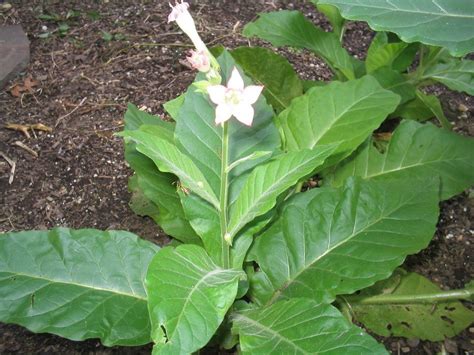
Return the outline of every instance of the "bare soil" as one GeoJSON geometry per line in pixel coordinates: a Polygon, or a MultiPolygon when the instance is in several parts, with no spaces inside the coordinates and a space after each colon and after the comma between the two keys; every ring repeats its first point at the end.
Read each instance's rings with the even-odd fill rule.
{"type": "MultiPolygon", "coordinates": [[[[194,73],[180,63],[190,46],[174,24],[167,24],[168,2],[159,0],[139,1],[115,0],[90,1],[68,0],[15,0],[11,10],[0,15],[0,24],[21,24],[31,40],[31,62],[27,70],[0,92],[0,151],[17,162],[13,182],[9,184],[10,166],[0,157],[0,232],[50,228],[58,225],[79,228],[120,229],[129,230],[160,245],[170,240],[150,219],[137,217],[128,206],[127,178],[132,174],[124,161],[122,140],[112,135],[123,128],[123,118],[127,103],[131,102],[155,114],[164,115],[161,105],[181,93],[193,79],[194,73]],[[29,139],[21,132],[3,128],[6,123],[25,124],[41,123],[52,128],[52,132],[34,131],[29,139]],[[30,76],[37,84],[17,97],[12,90],[30,76]],[[58,14],[62,20],[47,21],[37,18],[42,14],[58,14]],[[69,29],[62,35],[58,28],[60,22],[68,23],[69,29]],[[37,153],[37,157],[17,145],[18,140],[37,153]],[[77,10],[77,17],[65,19],[69,10],[77,10]],[[45,32],[53,32],[46,38],[39,38],[45,32]]],[[[446,289],[459,288],[473,278],[473,200],[467,192],[442,204],[442,212],[437,232],[430,247],[419,254],[408,258],[405,267],[423,274],[446,289]]],[[[198,27],[207,44],[222,44],[230,48],[261,42],[243,38],[240,34],[243,25],[256,18],[256,13],[284,9],[300,9],[315,23],[328,30],[329,23],[304,1],[222,0],[218,1],[191,1],[198,27]]],[[[56,353],[133,354],[150,353],[151,346],[132,348],[105,348],[96,340],[76,342],[47,334],[34,334],[19,326],[0,324],[0,353],[56,353]]],[[[467,330],[456,338],[439,343],[393,338],[382,339],[392,353],[435,354],[443,347],[451,353],[474,351],[471,331],[467,330]]],[[[440,97],[450,119],[461,134],[474,136],[471,114],[474,106],[473,98],[436,86],[430,89],[440,97]]],[[[329,80],[332,76],[325,64],[307,52],[282,49],[302,77],[308,79],[329,80]]],[[[351,23],[347,30],[345,45],[351,54],[363,59],[373,34],[364,23],[351,23]]]]}

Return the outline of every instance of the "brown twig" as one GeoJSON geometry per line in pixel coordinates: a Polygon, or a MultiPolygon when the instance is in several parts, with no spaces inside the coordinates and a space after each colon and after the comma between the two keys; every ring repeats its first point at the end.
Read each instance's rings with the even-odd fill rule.
{"type": "Polygon", "coordinates": [[[16,168],[16,162],[15,160],[8,157],[4,152],[0,151],[0,156],[2,156],[7,162],[10,166],[11,168],[10,173],[9,182],[10,186],[13,182],[16,168]]]}
{"type": "Polygon", "coordinates": [[[87,99],[87,97],[84,97],[78,105],[71,111],[69,113],[58,118],[55,124],[55,127],[57,127],[61,121],[69,116],[74,113],[77,109],[83,105],[83,104],[87,99]]]}
{"type": "Polygon", "coordinates": [[[38,153],[31,148],[29,147],[24,143],[20,141],[15,141],[13,144],[23,149],[36,158],[38,157],[38,153]]]}

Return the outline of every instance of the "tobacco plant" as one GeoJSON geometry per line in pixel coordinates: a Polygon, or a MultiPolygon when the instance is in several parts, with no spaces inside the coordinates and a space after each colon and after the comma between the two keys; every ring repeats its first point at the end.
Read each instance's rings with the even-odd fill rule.
{"type": "MultiPolygon", "coordinates": [[[[208,49],[199,36],[185,2],[174,5],[168,21],[175,21],[197,47],[187,59],[199,73],[184,94],[164,105],[171,119],[166,121],[130,106],[125,117],[125,158],[135,173],[128,185],[133,194],[131,206],[138,214],[151,216],[174,241],[163,249],[126,231],[74,230],[60,227],[49,231],[10,232],[0,236],[0,321],[20,324],[35,332],[49,332],[75,340],[99,337],[103,344],[133,346],[153,342],[155,354],[190,354],[206,347],[255,354],[359,353],[364,354],[387,353],[383,346],[350,320],[354,318],[376,333],[439,340],[456,334],[472,322],[474,314],[458,301],[472,299],[472,284],[461,290],[443,291],[422,276],[399,269],[406,256],[426,248],[434,233],[439,214],[438,203],[468,189],[474,182],[473,140],[432,124],[403,119],[393,132],[376,131],[383,123],[425,94],[414,93],[427,77],[472,92],[472,77],[433,76],[433,66],[425,66],[421,72],[403,74],[420,45],[389,41],[390,35],[377,33],[365,64],[348,55],[340,45],[345,23],[336,8],[320,6],[330,17],[336,33],[324,33],[295,11],[266,14],[247,26],[243,34],[265,38],[274,44],[311,49],[328,63],[339,80],[328,83],[303,82],[284,57],[264,48],[208,49]]],[[[471,62],[450,58],[445,65],[471,67],[471,62]]],[[[428,48],[419,53],[430,58],[445,49],[428,48]]]]}

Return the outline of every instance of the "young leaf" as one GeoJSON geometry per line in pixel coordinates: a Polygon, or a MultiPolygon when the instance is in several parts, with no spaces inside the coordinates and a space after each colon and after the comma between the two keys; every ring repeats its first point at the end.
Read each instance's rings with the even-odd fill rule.
{"type": "MultiPolygon", "coordinates": [[[[222,147],[222,127],[215,124],[215,106],[209,101],[208,97],[191,87],[186,93],[184,103],[179,112],[175,136],[181,150],[192,159],[194,163],[206,176],[215,194],[219,195],[221,179],[222,147]]],[[[235,120],[229,121],[229,158],[228,165],[257,151],[276,151],[280,145],[279,133],[273,122],[273,110],[265,101],[264,97],[260,97],[257,103],[253,105],[255,112],[254,122],[250,128],[235,120]]],[[[228,52],[224,52],[219,59],[222,71],[223,82],[226,83],[236,63],[228,52]]],[[[230,172],[229,182],[231,183],[234,178],[249,170],[263,161],[267,160],[271,156],[265,156],[262,158],[248,161],[238,166],[230,172]]],[[[251,82],[244,75],[244,81],[248,86],[251,82]]]]}
{"type": "Polygon", "coordinates": [[[453,127],[446,117],[442,108],[441,103],[438,98],[434,95],[428,95],[417,89],[416,93],[417,97],[433,114],[444,128],[449,130],[453,127]]]}
{"type": "Polygon", "coordinates": [[[271,227],[256,239],[251,251],[250,260],[255,260],[272,285],[271,289],[265,284],[259,286],[263,291],[255,301],[259,303],[271,303],[279,298],[306,297],[325,302],[332,302],[337,295],[355,292],[389,276],[395,268],[401,264],[407,255],[415,253],[427,246],[434,233],[438,215],[438,201],[439,181],[435,180],[398,180],[394,182],[362,181],[355,179],[349,179],[345,186],[338,189],[326,188],[314,189],[297,195],[285,203],[279,218],[271,227]]]}
{"type": "Polygon", "coordinates": [[[333,145],[329,146],[320,146],[312,150],[303,150],[295,152],[290,152],[279,156],[274,160],[266,164],[255,168],[249,176],[238,197],[235,202],[230,207],[228,232],[232,238],[248,223],[257,217],[267,212],[275,205],[277,197],[283,192],[296,183],[302,178],[312,173],[317,168],[323,164],[326,158],[332,154],[336,147],[333,145]]]}
{"type": "Polygon", "coordinates": [[[149,311],[152,325],[152,338],[155,343],[153,352],[157,354],[182,354],[193,353],[206,345],[219,327],[236,296],[239,279],[243,276],[243,272],[235,270],[224,270],[215,265],[203,249],[193,245],[183,245],[176,248],[168,247],[161,250],[153,259],[149,267],[146,279],[149,311]]]}
{"type": "Polygon", "coordinates": [[[337,35],[341,42],[343,38],[344,30],[345,19],[341,15],[339,11],[335,6],[324,4],[319,4],[317,0],[310,0],[317,7],[318,11],[324,14],[328,19],[331,24],[334,33],[337,35]]]}
{"type": "Polygon", "coordinates": [[[416,88],[412,80],[411,80],[406,76],[394,70],[384,67],[385,68],[380,68],[371,73],[370,75],[376,78],[379,83],[383,88],[391,91],[400,96],[401,100],[399,106],[409,101],[414,99],[416,96],[416,88]]]}
{"type": "Polygon", "coordinates": [[[344,17],[351,20],[366,21],[373,30],[380,31],[387,31],[396,33],[404,42],[420,42],[432,45],[447,47],[453,56],[462,56],[474,50],[474,37],[472,31],[472,19],[474,15],[474,8],[470,1],[460,1],[445,0],[414,2],[410,0],[383,0],[375,2],[371,0],[359,0],[355,2],[351,0],[319,0],[320,3],[329,4],[337,6],[344,17]]]}
{"type": "Polygon", "coordinates": [[[336,308],[328,304],[319,304],[313,300],[306,298],[297,298],[293,299],[280,301],[268,307],[248,310],[232,314],[232,319],[234,324],[233,331],[239,334],[241,350],[243,354],[335,354],[387,354],[383,346],[356,326],[349,323],[336,308]]]}
{"type": "Polygon", "coordinates": [[[427,69],[423,74],[423,78],[437,81],[445,85],[452,90],[463,91],[470,95],[474,95],[474,61],[465,59],[466,60],[454,60],[446,64],[438,64],[427,69]]]}
{"type": "Polygon", "coordinates": [[[305,18],[303,14],[297,11],[284,11],[261,14],[257,21],[247,24],[244,29],[243,34],[248,37],[257,37],[269,41],[276,47],[283,46],[289,46],[297,48],[307,48],[323,58],[331,67],[341,72],[346,79],[355,79],[354,69],[352,63],[351,57],[342,46],[337,35],[333,33],[326,32],[316,27],[305,18]]]}
{"type": "Polygon", "coordinates": [[[91,229],[75,230],[63,228],[56,228],[49,231],[34,231],[6,233],[0,236],[0,321],[19,324],[35,332],[48,332],[74,340],[81,340],[99,337],[104,345],[140,345],[150,342],[150,326],[147,311],[147,298],[143,284],[147,267],[159,247],[125,231],[102,231],[91,229]]]}
{"type": "Polygon", "coordinates": [[[288,107],[292,99],[303,94],[303,86],[301,81],[293,68],[286,58],[266,48],[254,47],[240,47],[230,52],[232,56],[247,75],[251,77],[253,81],[265,87],[263,93],[271,105],[279,112],[288,107]]]}
{"type": "Polygon", "coordinates": [[[368,50],[367,55],[365,62],[367,73],[370,73],[378,69],[383,67],[387,67],[392,68],[392,64],[404,51],[408,47],[408,43],[399,42],[389,43],[387,34],[384,32],[378,32],[374,38],[368,50]]]}
{"type": "Polygon", "coordinates": [[[136,149],[141,153],[152,159],[159,169],[163,172],[170,172],[178,176],[185,187],[191,189],[192,191],[208,201],[217,208],[219,208],[219,202],[207,180],[203,174],[188,156],[183,153],[175,146],[164,139],[160,139],[148,133],[140,131],[125,131],[119,134],[124,137],[129,138],[137,144],[136,149]]]}
{"type": "Polygon", "coordinates": [[[335,82],[323,87],[315,87],[309,90],[304,96],[294,99],[290,107],[279,115],[278,120],[285,136],[287,150],[296,151],[303,149],[312,149],[321,145],[332,144],[340,144],[334,152],[336,160],[346,156],[358,146],[383,122],[387,115],[396,108],[400,100],[399,96],[382,88],[372,76],[366,76],[361,79],[344,82],[335,82]]]}
{"type": "MultiPolygon", "coordinates": [[[[474,322],[474,312],[464,306],[458,301],[443,301],[435,303],[431,302],[422,303],[416,301],[399,303],[395,301],[391,303],[365,303],[354,300],[349,296],[346,300],[350,303],[350,307],[357,321],[361,322],[369,329],[382,336],[394,336],[434,341],[442,341],[446,338],[453,337],[474,322]]],[[[357,296],[357,300],[362,300],[366,297],[379,296],[388,297],[411,296],[415,297],[426,294],[433,294],[442,291],[439,287],[421,275],[414,273],[408,273],[402,270],[397,270],[391,278],[379,282],[372,287],[364,290],[357,296]]]]}
{"type": "Polygon", "coordinates": [[[401,104],[396,110],[396,111],[391,114],[390,117],[401,118],[407,120],[412,120],[420,122],[424,122],[430,119],[435,117],[433,113],[424,103],[420,98],[416,96],[416,90],[414,90],[415,97],[409,101],[401,104]]]}
{"type": "Polygon", "coordinates": [[[340,186],[350,176],[360,176],[366,179],[377,180],[416,178],[429,178],[435,176],[441,177],[441,191],[440,196],[442,200],[447,199],[461,192],[474,184],[474,161],[472,152],[474,151],[474,139],[463,137],[430,124],[422,124],[412,121],[404,121],[394,132],[385,152],[381,153],[373,146],[373,139],[368,140],[356,153],[336,167],[334,173],[328,177],[328,182],[335,186],[340,186]]]}

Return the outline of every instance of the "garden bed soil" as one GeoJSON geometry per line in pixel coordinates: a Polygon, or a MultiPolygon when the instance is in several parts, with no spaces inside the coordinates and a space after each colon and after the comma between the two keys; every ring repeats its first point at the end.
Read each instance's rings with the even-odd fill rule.
{"type": "MultiPolygon", "coordinates": [[[[13,182],[9,184],[11,168],[6,161],[0,157],[0,232],[50,228],[56,226],[128,230],[163,246],[170,239],[149,219],[136,216],[128,206],[127,178],[132,174],[124,161],[122,140],[112,135],[122,129],[124,114],[128,101],[151,113],[165,116],[161,105],[181,93],[193,79],[195,73],[181,63],[189,47],[188,39],[180,34],[176,26],[167,22],[169,7],[167,1],[130,1],[122,0],[85,2],[77,0],[61,1],[11,1],[12,9],[0,14],[0,24],[21,24],[31,40],[31,61],[26,71],[0,91],[0,152],[17,162],[13,182]],[[52,132],[34,131],[29,138],[19,131],[4,129],[6,123],[30,125],[40,123],[52,128],[52,132]],[[39,14],[58,14],[64,18],[71,9],[79,16],[66,20],[69,30],[60,35],[57,22],[38,19],[39,14]],[[37,153],[37,157],[15,143],[21,142],[37,153]],[[46,32],[53,32],[46,38],[39,37],[46,32]]],[[[460,288],[474,277],[472,234],[473,199],[465,193],[444,203],[437,232],[429,248],[419,254],[408,258],[405,267],[423,274],[445,289],[460,288]]],[[[240,0],[236,1],[194,1],[192,9],[203,38],[209,45],[222,44],[229,48],[261,42],[244,38],[240,34],[244,24],[256,18],[256,13],[286,8],[302,10],[313,22],[328,30],[329,24],[311,5],[301,1],[240,0]]],[[[150,353],[151,345],[134,348],[104,347],[96,340],[74,342],[50,334],[34,334],[19,326],[0,324],[0,353],[60,353],[129,354],[150,353]]],[[[381,339],[392,353],[436,354],[443,346],[448,352],[474,351],[471,328],[454,338],[441,343],[391,338],[381,339]]],[[[470,119],[474,105],[471,97],[436,86],[430,89],[441,99],[455,130],[464,135],[474,136],[474,125],[470,119]]],[[[305,51],[282,50],[305,79],[329,80],[332,75],[322,62],[305,51]]],[[[345,46],[353,55],[363,58],[373,34],[364,23],[351,23],[347,29],[345,46]]]]}

